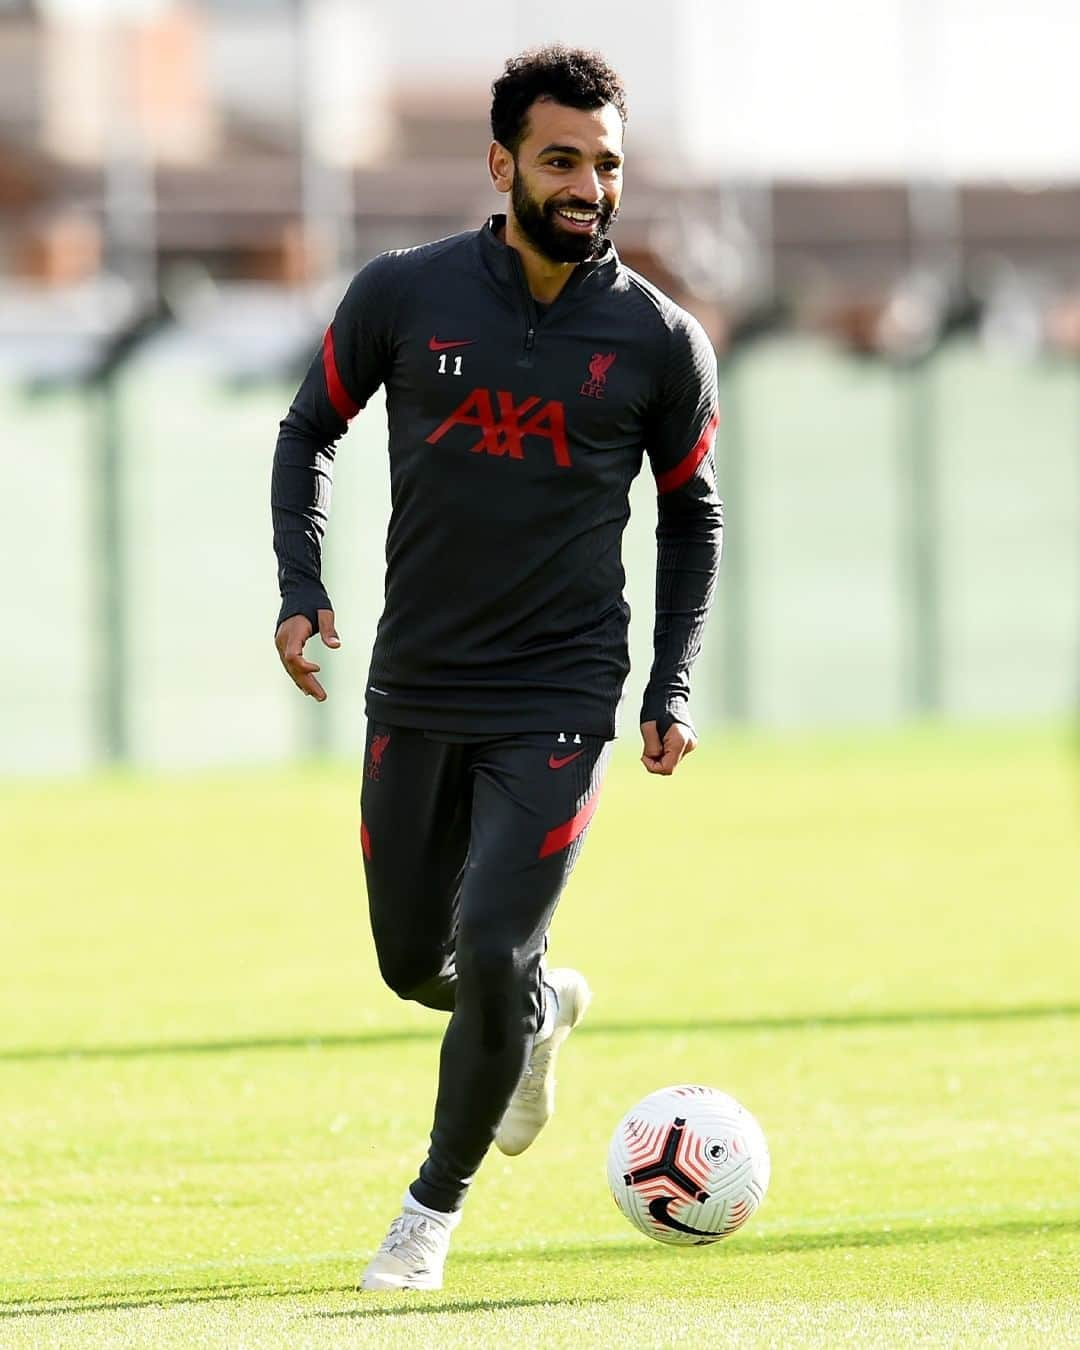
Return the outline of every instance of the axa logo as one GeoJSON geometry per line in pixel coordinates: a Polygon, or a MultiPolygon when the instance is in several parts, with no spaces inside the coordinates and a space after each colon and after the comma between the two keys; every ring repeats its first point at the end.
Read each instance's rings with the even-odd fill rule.
{"type": "Polygon", "coordinates": [[[518,404],[510,392],[475,388],[462,402],[425,440],[434,446],[455,426],[478,428],[480,438],[468,447],[469,452],[500,456],[521,460],[525,458],[525,441],[530,439],[547,441],[556,467],[572,467],[568,448],[564,404],[555,400],[542,401],[539,396],[529,396],[518,404]]]}
{"type": "Polygon", "coordinates": [[[600,399],[604,397],[604,393],[608,372],[616,359],[616,352],[604,353],[595,353],[590,360],[588,377],[579,392],[582,396],[600,399]]]}

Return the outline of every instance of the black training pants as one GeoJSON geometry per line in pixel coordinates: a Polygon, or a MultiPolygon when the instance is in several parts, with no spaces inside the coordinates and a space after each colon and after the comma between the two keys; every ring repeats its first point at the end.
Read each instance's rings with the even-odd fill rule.
{"type": "Polygon", "coordinates": [[[574,733],[527,733],[456,742],[442,735],[369,721],[361,804],[361,832],[372,930],[382,976],[397,995],[452,1014],[442,1044],[437,1101],[428,1155],[411,1190],[419,1201],[439,1211],[457,1210],[488,1148],[528,1058],[544,1012],[541,967],[548,927],[595,808],[609,753],[604,738],[574,733]]]}

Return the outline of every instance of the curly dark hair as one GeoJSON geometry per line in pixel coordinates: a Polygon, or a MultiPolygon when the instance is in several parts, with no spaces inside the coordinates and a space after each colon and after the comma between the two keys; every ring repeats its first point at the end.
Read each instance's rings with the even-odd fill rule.
{"type": "Polygon", "coordinates": [[[625,91],[620,77],[597,52],[556,44],[530,50],[508,60],[502,74],[492,85],[491,127],[493,138],[516,155],[526,133],[529,107],[539,98],[546,98],[569,107],[590,110],[610,104],[615,106],[624,124],[627,119],[625,91]]]}

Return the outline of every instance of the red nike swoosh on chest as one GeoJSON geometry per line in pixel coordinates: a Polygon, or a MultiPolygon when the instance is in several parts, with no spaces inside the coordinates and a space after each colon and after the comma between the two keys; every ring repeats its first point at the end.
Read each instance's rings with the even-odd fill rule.
{"type": "Polygon", "coordinates": [[[553,754],[549,757],[548,766],[552,769],[559,769],[582,755],[584,751],[580,750],[565,757],[558,758],[553,754]]]}
{"type": "Polygon", "coordinates": [[[473,339],[469,340],[459,340],[441,341],[434,336],[430,338],[428,346],[430,351],[437,352],[445,350],[474,344],[477,340],[473,339]]]}

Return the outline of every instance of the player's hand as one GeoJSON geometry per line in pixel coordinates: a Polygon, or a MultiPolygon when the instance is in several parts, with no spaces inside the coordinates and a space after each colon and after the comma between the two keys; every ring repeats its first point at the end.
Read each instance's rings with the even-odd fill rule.
{"type": "Polygon", "coordinates": [[[697,740],[690,728],[678,722],[672,723],[661,740],[655,720],[641,724],[643,744],[642,762],[649,773],[670,776],[684,757],[696,748],[697,740]]]}
{"type": "MultiPolygon", "coordinates": [[[[282,622],[277,629],[275,642],[281,662],[297,687],[304,693],[321,702],[327,699],[326,691],[315,677],[320,670],[319,665],[306,659],[303,654],[304,645],[312,635],[312,623],[303,615],[294,615],[282,622]]],[[[341,643],[334,624],[333,610],[321,609],[317,613],[321,640],[326,648],[337,649],[341,643]]]]}

